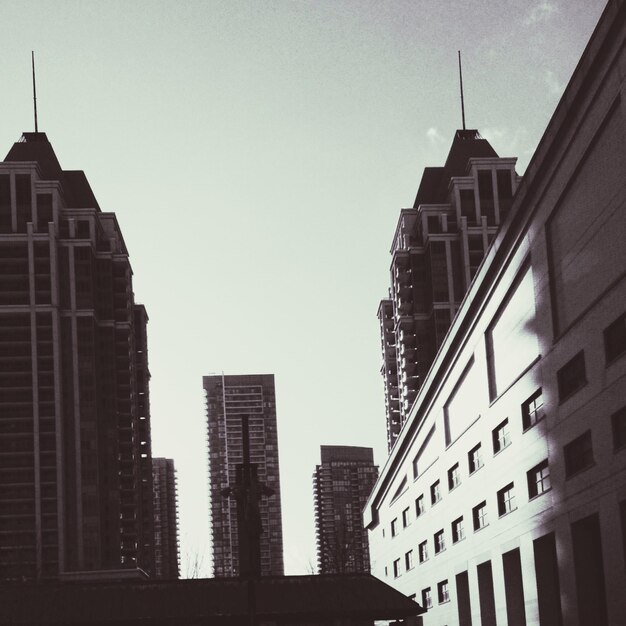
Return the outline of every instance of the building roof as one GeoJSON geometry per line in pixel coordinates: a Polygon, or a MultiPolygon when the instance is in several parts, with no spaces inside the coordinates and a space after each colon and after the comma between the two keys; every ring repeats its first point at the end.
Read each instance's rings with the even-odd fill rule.
{"type": "Polygon", "coordinates": [[[373,449],[368,447],[352,446],[345,446],[321,445],[321,461],[323,464],[335,461],[353,461],[368,462],[373,464],[373,449]]]}
{"type": "Polygon", "coordinates": [[[414,204],[415,209],[421,204],[437,204],[446,202],[448,186],[450,179],[455,176],[462,176],[466,174],[469,158],[485,158],[498,157],[497,153],[486,139],[482,138],[476,129],[469,130],[457,130],[445,163],[443,167],[426,167],[424,171],[414,204]]]}
{"type": "Polygon", "coordinates": [[[63,171],[54,151],[45,133],[24,132],[19,142],[14,143],[4,160],[8,162],[37,162],[43,180],[59,181],[63,189],[68,208],[100,208],[87,179],[83,171],[63,171]]]}
{"type": "MultiPolygon", "coordinates": [[[[129,581],[109,583],[82,582],[54,583],[10,583],[0,585],[0,625],[22,626],[31,625],[46,626],[79,624],[83,626],[113,624],[140,624],[144,626],[174,623],[181,626],[188,620],[211,619],[211,624],[232,623],[248,619],[249,582],[235,578],[207,579],[167,581],[129,581]]],[[[336,575],[284,576],[259,578],[253,584],[257,618],[271,621],[322,620],[338,617],[361,619],[399,619],[424,613],[420,606],[391,587],[368,574],[336,575]]]]}

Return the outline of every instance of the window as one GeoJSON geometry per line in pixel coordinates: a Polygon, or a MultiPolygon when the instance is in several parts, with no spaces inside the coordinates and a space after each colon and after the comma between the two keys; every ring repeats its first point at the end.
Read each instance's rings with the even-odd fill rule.
{"type": "Polygon", "coordinates": [[[523,429],[526,430],[530,428],[544,417],[543,406],[542,389],[540,388],[529,398],[522,404],[522,415],[523,429]]]}
{"type": "Polygon", "coordinates": [[[388,568],[386,565],[384,569],[385,575],[385,577],[388,577],[388,568]]]}
{"type": "Polygon", "coordinates": [[[468,456],[469,473],[472,474],[483,466],[482,454],[481,449],[481,445],[480,443],[469,451],[468,456]]]}
{"type": "Polygon", "coordinates": [[[494,454],[498,453],[509,445],[511,441],[509,430],[508,418],[502,422],[492,431],[493,447],[494,454]]]}
{"type": "Polygon", "coordinates": [[[604,330],[604,343],[606,361],[607,365],[626,352],[626,314],[622,314],[604,330]]]}
{"type": "Polygon", "coordinates": [[[586,383],[586,373],[585,366],[584,351],[580,351],[557,372],[557,379],[559,396],[559,400],[562,402],[584,386],[586,383]]]}
{"type": "Polygon", "coordinates": [[[425,512],[425,508],[424,497],[422,493],[415,501],[415,514],[416,518],[423,514],[425,512]]]}
{"type": "Polygon", "coordinates": [[[439,604],[445,603],[450,600],[449,595],[449,589],[448,580],[440,581],[437,586],[438,588],[438,600],[439,604]]]}
{"type": "Polygon", "coordinates": [[[445,545],[444,530],[442,529],[434,534],[435,555],[441,552],[445,550],[445,545]]]}
{"type": "Polygon", "coordinates": [[[477,531],[483,528],[487,525],[487,518],[486,501],[484,501],[479,504],[473,508],[472,512],[473,516],[473,523],[474,531],[477,531]]]}
{"type": "Polygon", "coordinates": [[[402,511],[402,520],[403,528],[405,528],[409,526],[410,522],[409,516],[410,512],[409,508],[408,507],[402,511]]]}
{"type": "Polygon", "coordinates": [[[452,539],[453,543],[457,543],[465,538],[463,515],[452,522],[452,539]]]}
{"type": "Polygon", "coordinates": [[[497,498],[499,515],[503,516],[511,512],[516,509],[514,489],[514,483],[509,483],[509,484],[497,492],[497,498]]]}
{"type": "Polygon", "coordinates": [[[566,479],[581,471],[593,465],[594,461],[593,455],[591,435],[591,431],[587,431],[564,447],[565,465],[566,479]]]}
{"type": "Polygon", "coordinates": [[[531,499],[547,491],[551,488],[549,468],[547,459],[536,466],[527,472],[527,476],[529,497],[531,499]]]}
{"type": "Polygon", "coordinates": [[[458,486],[461,482],[460,475],[460,471],[459,464],[457,463],[448,470],[448,482],[449,490],[451,491],[458,486]]]}
{"type": "Polygon", "coordinates": [[[398,522],[397,518],[394,518],[391,523],[391,536],[393,537],[397,536],[398,533],[397,520],[398,522]]]}
{"type": "Polygon", "coordinates": [[[413,550],[409,550],[409,551],[405,553],[405,568],[407,571],[413,568],[414,567],[413,558],[413,550]]]}
{"type": "Polygon", "coordinates": [[[435,426],[433,426],[428,433],[417,454],[413,461],[413,478],[415,479],[425,471],[437,458],[437,451],[433,437],[435,430],[435,426]]]}
{"type": "Polygon", "coordinates": [[[427,588],[422,590],[422,606],[427,609],[432,608],[432,603],[431,588],[429,587],[427,588]]]}
{"type": "Polygon", "coordinates": [[[394,578],[398,578],[400,575],[400,560],[399,558],[393,561],[393,568],[394,578]]]}
{"type": "Polygon", "coordinates": [[[428,552],[427,541],[422,541],[418,546],[418,552],[419,562],[422,563],[428,560],[428,552]]]}
{"type": "Polygon", "coordinates": [[[614,448],[616,450],[626,447],[626,407],[623,407],[611,416],[614,448]]]}
{"type": "Polygon", "coordinates": [[[441,500],[440,485],[440,481],[438,480],[430,486],[431,498],[431,502],[433,506],[441,500]]]}

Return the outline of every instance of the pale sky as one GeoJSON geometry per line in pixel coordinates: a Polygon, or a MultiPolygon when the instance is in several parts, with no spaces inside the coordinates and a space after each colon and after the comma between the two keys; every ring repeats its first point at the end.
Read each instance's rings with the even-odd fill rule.
{"type": "Polygon", "coordinates": [[[412,206],[424,166],[442,165],[460,120],[456,49],[462,50],[467,127],[479,129],[501,156],[516,156],[522,174],[604,7],[604,0],[555,0],[520,2],[501,0],[285,0],[165,2],[155,1],[0,1],[0,159],[24,131],[33,131],[30,52],[36,53],[39,130],[47,133],[63,168],[84,170],[103,211],[115,211],[130,253],[136,299],[148,309],[153,455],[174,458],[178,473],[183,561],[200,559],[204,576],[210,569],[203,374],[274,373],[276,384],[286,573],[307,573],[315,558],[312,477],[322,444],[371,446],[381,468],[387,456],[377,306],[389,289],[389,251],[400,208],[412,206]]]}

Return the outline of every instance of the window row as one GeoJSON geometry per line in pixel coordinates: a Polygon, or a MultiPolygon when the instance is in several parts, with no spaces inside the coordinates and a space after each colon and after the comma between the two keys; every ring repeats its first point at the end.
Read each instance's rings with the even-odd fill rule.
{"type": "MultiPolygon", "coordinates": [[[[551,489],[550,475],[548,461],[546,459],[527,472],[527,485],[529,501],[551,489]]],[[[514,482],[510,482],[498,491],[496,495],[499,517],[503,517],[517,509],[515,487],[514,482]]],[[[475,533],[488,525],[487,501],[485,499],[472,508],[471,526],[475,533]]],[[[460,516],[451,522],[451,530],[452,544],[456,544],[466,538],[466,526],[464,516],[460,516]]],[[[434,554],[438,555],[446,549],[446,541],[445,530],[442,528],[433,535],[434,554]]],[[[424,540],[418,544],[417,554],[418,562],[423,563],[429,559],[429,551],[428,540],[424,540]]],[[[413,569],[414,565],[413,550],[411,549],[404,555],[404,572],[413,569]]],[[[402,573],[402,559],[398,558],[393,563],[393,574],[397,579],[402,573]]]]}
{"type": "MultiPolygon", "coordinates": [[[[589,429],[563,447],[566,479],[594,465],[594,460],[591,431],[589,429]]],[[[528,492],[530,500],[550,489],[550,477],[547,459],[527,472],[528,492]]],[[[626,448],[626,405],[611,415],[611,425],[614,451],[626,448]]],[[[507,446],[510,441],[507,418],[493,430],[492,437],[495,451],[497,446],[507,446]]],[[[470,476],[483,466],[482,447],[480,442],[468,452],[468,468],[470,476]]],[[[448,491],[452,491],[461,484],[461,472],[459,463],[455,463],[447,472],[448,491]]],[[[430,487],[429,499],[432,507],[442,499],[441,482],[437,480],[430,487]]],[[[417,519],[426,512],[425,494],[420,494],[415,500],[413,516],[417,519]]],[[[402,511],[402,527],[407,528],[411,522],[411,512],[409,506],[402,511]]],[[[529,400],[527,406],[536,409],[538,400],[541,396],[540,388],[529,400]]],[[[391,523],[391,533],[394,538],[399,532],[397,517],[391,523]]],[[[496,454],[503,448],[499,447],[496,454]]]]}

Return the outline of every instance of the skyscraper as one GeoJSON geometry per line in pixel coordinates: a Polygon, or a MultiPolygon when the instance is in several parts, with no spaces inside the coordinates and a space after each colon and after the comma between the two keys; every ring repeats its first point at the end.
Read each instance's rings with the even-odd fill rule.
{"type": "Polygon", "coordinates": [[[114,213],[102,212],[83,172],[62,170],[45,133],[24,133],[0,166],[0,578],[47,578],[74,571],[141,567],[149,572],[152,567],[152,482],[145,308],[134,303],[129,255],[114,213]]]}
{"type": "Polygon", "coordinates": [[[348,446],[321,446],[321,464],[316,466],[313,479],[316,525],[318,568],[320,574],[369,572],[370,566],[367,532],[363,527],[362,512],[378,475],[378,467],[374,465],[372,448],[348,446]]]}
{"type": "Polygon", "coordinates": [[[262,497],[260,503],[260,520],[262,527],[260,551],[261,575],[283,575],[284,571],[277,433],[274,375],[211,375],[203,377],[207,406],[212,539],[213,545],[213,575],[219,577],[240,575],[238,554],[239,546],[237,519],[237,505],[234,497],[226,497],[223,491],[235,486],[237,465],[242,463],[244,458],[242,430],[242,417],[247,416],[249,424],[250,462],[256,465],[259,482],[274,491],[274,495],[262,497]]]}
{"type": "Polygon", "coordinates": [[[413,208],[401,210],[391,249],[391,285],[388,298],[381,301],[378,311],[383,359],[381,370],[384,383],[388,441],[388,449],[392,448],[427,373],[467,290],[501,223],[506,219],[519,178],[515,172],[515,158],[500,158],[488,142],[475,130],[457,130],[444,167],[429,167],[424,170],[413,208]]]}
{"type": "Polygon", "coordinates": [[[178,527],[177,490],[174,460],[166,458],[154,458],[152,462],[153,498],[155,559],[154,568],[155,578],[176,579],[179,575],[179,550],[178,527]]]}

